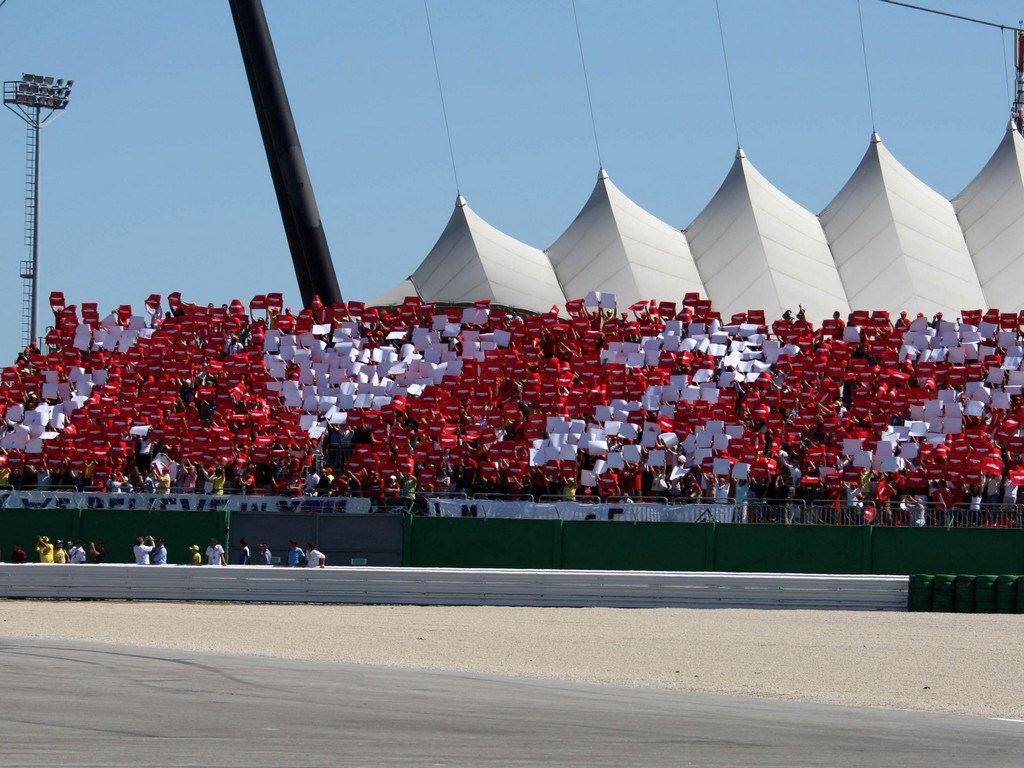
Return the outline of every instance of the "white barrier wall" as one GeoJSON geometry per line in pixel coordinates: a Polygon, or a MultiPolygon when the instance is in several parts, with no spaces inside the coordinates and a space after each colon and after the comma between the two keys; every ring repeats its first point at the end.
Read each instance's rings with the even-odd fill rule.
{"type": "Polygon", "coordinates": [[[148,600],[381,604],[652,608],[657,607],[714,608],[788,608],[807,609],[906,610],[909,578],[905,576],[816,575],[610,571],[397,568],[352,568],[296,569],[249,566],[212,567],[208,566],[60,565],[0,565],[0,598],[148,600]]]}

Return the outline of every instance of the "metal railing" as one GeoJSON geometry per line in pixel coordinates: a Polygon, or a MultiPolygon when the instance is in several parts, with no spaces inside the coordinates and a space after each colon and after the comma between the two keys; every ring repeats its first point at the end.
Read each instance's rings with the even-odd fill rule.
{"type": "Polygon", "coordinates": [[[1013,504],[1008,505],[995,503],[987,503],[973,504],[968,502],[955,504],[945,512],[944,526],[948,528],[958,527],[967,528],[1008,528],[1019,529],[1024,528],[1024,509],[1021,505],[1013,504]]]}
{"type": "Polygon", "coordinates": [[[474,493],[471,498],[475,500],[507,501],[528,502],[534,503],[537,501],[531,493],[512,493],[484,492],[482,493],[474,493]]]}
{"type": "Polygon", "coordinates": [[[559,495],[543,495],[536,502],[531,494],[480,493],[469,497],[463,492],[418,492],[415,497],[329,496],[242,495],[101,493],[99,489],[71,492],[19,490],[11,486],[0,486],[0,507],[46,509],[58,508],[179,509],[251,509],[265,501],[286,510],[296,505],[321,511],[430,515],[444,514],[467,517],[539,518],[569,520],[619,520],[639,522],[714,522],[722,524],[773,524],[782,525],[875,526],[1024,529],[1024,504],[958,503],[950,507],[911,498],[886,502],[786,499],[756,499],[723,501],[620,496],[604,498],[583,496],[571,502],[559,495]],[[361,502],[348,510],[349,500],[361,502]]]}
{"type": "Polygon", "coordinates": [[[734,523],[780,524],[789,525],[807,523],[807,506],[804,500],[795,498],[785,499],[758,499],[754,498],[741,502],[730,502],[736,510],[734,517],[734,523]]]}
{"type": "Polygon", "coordinates": [[[888,504],[866,500],[858,501],[818,500],[811,504],[804,522],[808,524],[825,525],[856,526],[864,525],[918,527],[931,527],[940,526],[945,523],[947,512],[945,506],[931,501],[922,502],[912,498],[902,501],[893,501],[888,504]]]}

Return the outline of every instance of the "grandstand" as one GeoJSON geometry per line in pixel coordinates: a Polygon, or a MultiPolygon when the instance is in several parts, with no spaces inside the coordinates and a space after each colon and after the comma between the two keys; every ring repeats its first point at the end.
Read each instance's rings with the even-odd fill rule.
{"type": "Polygon", "coordinates": [[[213,307],[190,304],[177,294],[147,297],[142,314],[126,304],[102,318],[95,304],[66,305],[62,293],[50,295],[55,322],[43,350],[29,349],[3,371],[2,484],[27,489],[363,496],[378,500],[420,494],[487,494],[519,498],[708,500],[752,505],[764,499],[830,500],[862,522],[909,525],[934,523],[927,511],[963,506],[982,525],[1017,526],[1016,492],[1024,477],[1022,313],[966,308],[955,318],[859,311],[813,324],[803,313],[768,319],[761,310],[723,316],[695,291],[676,301],[639,301],[622,308],[613,295],[594,292],[545,313],[527,313],[483,302],[445,309],[410,296],[395,308],[374,308],[355,302],[290,311],[275,293],[213,307]]]}

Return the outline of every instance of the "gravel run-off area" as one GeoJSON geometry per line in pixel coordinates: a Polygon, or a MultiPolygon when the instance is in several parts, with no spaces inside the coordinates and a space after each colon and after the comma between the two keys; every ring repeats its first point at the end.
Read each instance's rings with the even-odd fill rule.
{"type": "Polygon", "coordinates": [[[606,609],[366,606],[7,600],[0,602],[0,636],[109,643],[146,647],[380,665],[714,693],[809,702],[936,711],[1024,719],[1024,615],[991,615],[773,610],[606,609]]]}

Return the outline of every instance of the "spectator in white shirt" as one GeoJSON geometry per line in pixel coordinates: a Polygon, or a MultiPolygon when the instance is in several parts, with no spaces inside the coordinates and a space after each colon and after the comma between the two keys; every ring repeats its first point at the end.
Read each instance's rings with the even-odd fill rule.
{"type": "Polygon", "coordinates": [[[223,548],[218,542],[216,538],[211,538],[210,543],[206,551],[206,565],[219,565],[226,566],[225,552],[223,548]]]}
{"type": "Polygon", "coordinates": [[[83,546],[82,540],[77,540],[75,544],[69,549],[69,564],[82,564],[86,562],[86,552],[83,546]]]}
{"type": "Polygon", "coordinates": [[[150,565],[150,554],[156,546],[152,536],[140,537],[136,538],[136,543],[133,549],[135,557],[135,563],[138,565],[150,565]]]}
{"type": "Polygon", "coordinates": [[[325,567],[326,559],[325,555],[316,549],[311,541],[307,544],[306,557],[306,567],[325,567]]]}

